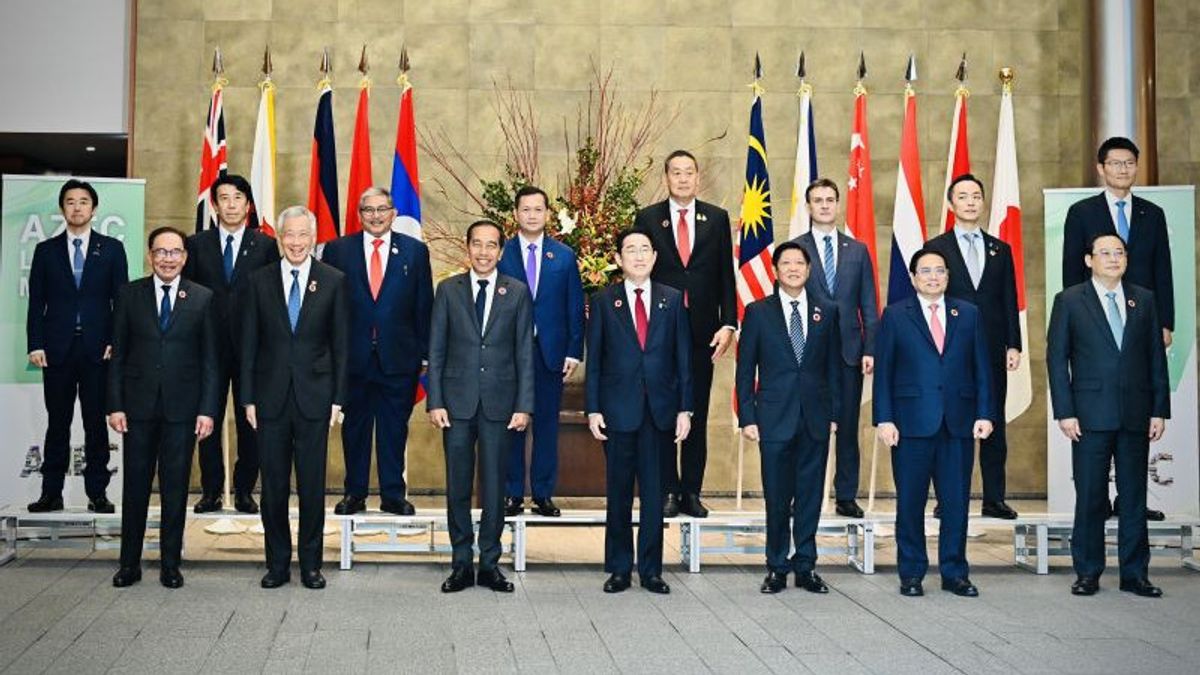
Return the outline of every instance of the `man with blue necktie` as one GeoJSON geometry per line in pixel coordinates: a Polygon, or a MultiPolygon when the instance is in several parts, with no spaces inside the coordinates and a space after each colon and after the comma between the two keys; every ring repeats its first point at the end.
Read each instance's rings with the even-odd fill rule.
{"type": "MultiPolygon", "coordinates": [[[[550,209],[547,193],[534,186],[524,186],[517,191],[515,198],[515,216],[519,228],[518,236],[507,241],[498,266],[500,273],[525,281],[533,300],[535,406],[532,424],[532,452],[528,472],[535,514],[557,518],[561,512],[552,499],[557,479],[559,418],[564,382],[577,368],[583,356],[584,322],[584,296],[576,257],[571,248],[544,234],[550,209]]],[[[522,513],[526,474],[526,431],[513,431],[507,466],[505,515],[512,516],[522,513]]]]}
{"type": "Polygon", "coordinates": [[[29,362],[43,371],[43,393],[48,416],[40,498],[27,507],[33,513],[63,510],[62,494],[70,457],[71,425],[78,396],[85,435],[85,459],[84,480],[89,512],[114,513],[115,507],[105,494],[109,479],[109,441],[105,418],[105,393],[108,361],[112,350],[112,314],[119,289],[128,282],[127,260],[121,241],[92,230],[91,222],[100,203],[96,190],[88,183],[71,178],[60,188],[59,203],[66,226],[64,232],[38,244],[32,259],[28,283],[27,345],[29,362]]]}

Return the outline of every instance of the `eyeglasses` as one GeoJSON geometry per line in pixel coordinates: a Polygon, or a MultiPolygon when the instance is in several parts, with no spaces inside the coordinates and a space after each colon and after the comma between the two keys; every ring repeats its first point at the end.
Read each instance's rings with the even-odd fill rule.
{"type": "Polygon", "coordinates": [[[934,276],[938,277],[945,276],[948,270],[944,267],[921,267],[916,270],[916,274],[923,276],[934,276]]]}
{"type": "Polygon", "coordinates": [[[1126,251],[1122,249],[1101,249],[1095,252],[1096,256],[1104,258],[1117,259],[1123,259],[1126,255],[1126,251]]]}
{"type": "Polygon", "coordinates": [[[151,251],[152,256],[156,259],[176,259],[181,258],[184,254],[186,250],[179,248],[166,249],[162,248],[156,248],[151,251]]]}
{"type": "Polygon", "coordinates": [[[1136,169],[1138,164],[1137,159],[1132,159],[1130,160],[1108,160],[1104,162],[1105,166],[1112,169],[1118,169],[1122,168],[1131,169],[1136,169]]]}
{"type": "Polygon", "coordinates": [[[385,215],[395,208],[391,206],[380,206],[378,207],[360,207],[359,212],[364,215],[385,215]]]}

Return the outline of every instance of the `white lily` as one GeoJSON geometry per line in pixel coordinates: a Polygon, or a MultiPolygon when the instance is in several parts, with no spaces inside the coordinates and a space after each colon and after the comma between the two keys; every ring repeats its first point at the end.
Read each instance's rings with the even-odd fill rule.
{"type": "Polygon", "coordinates": [[[567,209],[564,207],[558,211],[557,216],[561,234],[566,235],[573,231],[576,227],[576,223],[575,219],[571,217],[567,209]]]}

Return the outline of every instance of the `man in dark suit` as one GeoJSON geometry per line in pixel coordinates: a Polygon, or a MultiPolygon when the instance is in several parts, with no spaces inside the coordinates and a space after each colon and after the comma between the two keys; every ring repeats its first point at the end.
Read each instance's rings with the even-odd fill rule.
{"type": "Polygon", "coordinates": [[[783,242],[772,253],[778,287],[775,293],[748,305],[743,318],[736,372],[739,423],[744,437],[760,444],[762,481],[767,515],[767,575],[759,589],[764,593],[778,593],[786,588],[788,572],[795,572],[795,585],[813,593],[828,593],[828,588],[815,570],[817,551],[815,538],[819,520],[829,436],[838,430],[843,364],[838,305],[819,294],[809,294],[804,287],[809,278],[810,256],[798,242],[783,242]],[[789,562],[788,553],[794,543],[795,554],[789,562]]]}
{"type": "Polygon", "coordinates": [[[922,580],[928,568],[924,530],[925,506],[931,478],[942,504],[938,549],[939,567],[943,589],[968,598],[979,594],[969,579],[966,546],[969,493],[973,463],[974,439],[986,438],[992,431],[996,408],[993,400],[984,324],[975,305],[945,296],[948,274],[945,258],[938,252],[922,248],[913,255],[909,268],[917,294],[885,308],[876,340],[873,413],[879,439],[893,450],[892,463],[897,495],[896,532],[901,595],[923,596],[922,580]]]}
{"type": "Polygon", "coordinates": [[[734,271],[731,228],[727,211],[696,199],[699,182],[698,164],[692,153],[677,149],[669,155],[664,163],[669,199],[647,207],[637,213],[634,228],[647,234],[662,257],[654,266],[653,281],[681,290],[688,311],[693,348],[691,361],[694,402],[691,432],[683,443],[678,461],[674,447],[667,448],[662,464],[665,517],[673,517],[682,513],[703,519],[708,512],[699,499],[707,457],[707,420],[713,373],[713,363],[733,345],[737,328],[734,271]]]}
{"type": "Polygon", "coordinates": [[[89,512],[113,513],[116,507],[107,499],[109,443],[105,420],[105,395],[107,362],[111,354],[112,312],[119,289],[128,282],[127,258],[121,242],[93,230],[90,224],[100,201],[94,188],[90,184],[71,178],[60,189],[59,203],[66,225],[66,231],[36,245],[28,279],[27,349],[30,363],[43,370],[43,389],[48,421],[43,450],[41,497],[27,506],[31,513],[63,510],[62,493],[70,456],[70,437],[76,397],[79,401],[85,436],[85,459],[84,480],[89,512]]]}
{"type": "Polygon", "coordinates": [[[303,586],[314,590],[326,587],[321,571],[328,430],[338,419],[347,397],[348,334],[350,322],[345,276],[334,268],[312,258],[317,234],[316,216],[300,205],[284,209],[278,217],[278,239],[283,261],[254,271],[246,294],[241,346],[242,397],[248,423],[257,431],[262,473],[261,517],[263,521],[267,572],[261,580],[262,588],[277,588],[289,582],[292,547],[288,513],[291,471],[294,465],[299,506],[298,555],[303,586]]]}
{"type": "MultiPolygon", "coordinates": [[[[1125,243],[1127,262],[1126,280],[1153,292],[1164,345],[1169,347],[1172,341],[1175,311],[1170,244],[1165,215],[1160,206],[1130,193],[1136,178],[1139,149],[1129,138],[1113,137],[1104,141],[1098,150],[1096,170],[1104,186],[1104,192],[1074,203],[1068,211],[1064,227],[1062,285],[1064,289],[1088,280],[1090,274],[1083,262],[1091,240],[1099,234],[1117,234],[1125,243]]],[[[1160,521],[1166,517],[1160,510],[1147,509],[1147,518],[1160,521]]],[[[1113,501],[1113,511],[1119,511],[1117,500],[1113,501]]]]}
{"type": "Polygon", "coordinates": [[[864,517],[863,511],[856,501],[860,474],[859,423],[864,375],[872,374],[874,366],[873,348],[878,319],[875,274],[866,245],[836,230],[836,223],[839,212],[839,192],[835,182],[821,177],[809,186],[804,194],[813,229],[795,239],[805,250],[812,264],[806,287],[815,293],[832,299],[837,308],[840,349],[843,365],[840,371],[839,431],[836,436],[835,502],[838,515],[856,518],[864,517]]]}
{"type": "Polygon", "coordinates": [[[442,430],[446,463],[447,517],[452,549],[452,572],[440,587],[443,593],[458,592],[477,583],[498,592],[512,592],[514,588],[498,567],[504,518],[504,459],[511,442],[509,431],[524,431],[534,410],[533,319],[532,301],[523,282],[498,273],[496,267],[504,245],[501,228],[490,221],[479,221],[468,227],[466,235],[470,270],[441,282],[434,298],[430,338],[428,409],[431,424],[442,430]],[[479,575],[473,567],[472,485],[477,461],[480,473],[479,575]]]}
{"type": "Polygon", "coordinates": [[[1121,590],[1148,597],[1159,597],[1163,592],[1148,580],[1149,552],[1145,510],[1149,442],[1161,439],[1170,410],[1169,382],[1154,294],[1124,278],[1128,263],[1125,244],[1117,234],[1101,234],[1094,238],[1083,261],[1092,273],[1090,280],[1061,291],[1054,300],[1047,338],[1047,364],[1053,413],[1062,431],[1072,442],[1072,461],[1076,496],[1071,558],[1078,577],[1071,590],[1075,595],[1093,595],[1099,589],[1099,578],[1105,568],[1105,524],[1108,514],[1108,480],[1110,463],[1116,463],[1116,486],[1125,507],[1119,511],[1118,548],[1121,590]]]}
{"type": "Polygon", "coordinates": [[[408,500],[404,472],[408,427],[420,374],[427,356],[433,288],[428,248],[420,241],[390,230],[395,211],[389,191],[373,186],[362,193],[358,205],[363,231],[337,239],[325,245],[322,260],[347,275],[351,317],[348,395],[342,434],[346,472],[344,497],[334,508],[338,515],[350,515],[366,509],[372,441],[374,437],[382,511],[400,515],[414,515],[414,507],[408,500]]]}
{"type": "MultiPolygon", "coordinates": [[[[546,193],[533,185],[519,188],[515,198],[515,216],[519,228],[518,236],[507,241],[499,264],[499,272],[511,277],[525,280],[533,301],[535,410],[533,415],[532,452],[528,471],[535,514],[558,517],[561,512],[552,499],[557,478],[559,417],[564,382],[577,368],[583,356],[584,324],[584,296],[576,257],[571,248],[544,234],[550,205],[546,193]]],[[[513,432],[507,463],[505,514],[510,517],[522,513],[526,473],[525,451],[526,432],[513,432]]]]}
{"type": "Polygon", "coordinates": [[[681,292],[650,279],[657,257],[652,239],[642,230],[627,230],[618,237],[616,259],[625,280],[593,295],[587,337],[586,407],[591,434],[604,443],[606,458],[606,502],[605,571],[611,573],[603,587],[606,593],[618,593],[630,587],[634,556],[632,526],[633,486],[636,479],[640,499],[637,558],[640,585],[653,593],[666,594],[671,590],[662,577],[662,547],[663,513],[659,476],[663,451],[687,438],[691,429],[692,405],[690,360],[693,346],[681,292]]]}
{"type": "Polygon", "coordinates": [[[218,400],[217,330],[212,291],[180,276],[188,257],[184,234],[172,227],[155,229],[147,239],[154,274],[126,285],[118,295],[114,316],[112,357],[108,374],[108,421],[113,430],[125,435],[120,566],[112,580],[114,587],[126,587],[141,580],[141,557],[152,483],[157,469],[162,508],[160,583],[167,588],[181,588],[184,579],[179,571],[193,446],[213,433],[218,400]]]}
{"type": "Polygon", "coordinates": [[[987,341],[991,370],[992,398],[997,408],[993,434],[980,442],[979,460],[983,489],[982,515],[989,517],[1014,520],[1018,514],[1005,502],[1007,449],[1004,414],[1007,391],[1007,372],[1019,368],[1022,350],[1014,262],[1011,248],[1008,244],[981,230],[979,224],[984,205],[984,191],[982,183],[970,173],[954,177],[947,191],[947,199],[955,217],[955,228],[929,240],[925,248],[939,252],[946,261],[949,274],[947,296],[971,303],[978,309],[987,341]]]}
{"type": "Polygon", "coordinates": [[[215,432],[199,443],[199,461],[202,495],[193,508],[196,514],[221,510],[225,477],[222,431],[229,392],[232,383],[237,446],[232,482],[235,509],[244,513],[258,513],[258,506],[252,495],[259,471],[259,456],[255,434],[246,421],[241,395],[239,358],[241,310],[240,305],[252,273],[262,267],[276,264],[280,258],[276,242],[257,228],[248,225],[247,217],[252,199],[251,186],[242,176],[228,174],[217,178],[213,185],[219,227],[206,229],[189,237],[187,241],[187,262],[183,270],[183,277],[214,291],[213,308],[218,329],[217,345],[218,391],[219,398],[214,419],[215,432]]]}

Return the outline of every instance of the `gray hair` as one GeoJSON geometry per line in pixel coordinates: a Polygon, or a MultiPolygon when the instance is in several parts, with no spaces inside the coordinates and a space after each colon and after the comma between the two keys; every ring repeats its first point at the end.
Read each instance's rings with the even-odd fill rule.
{"type": "Polygon", "coordinates": [[[317,237],[318,229],[316,215],[303,205],[295,205],[286,208],[281,211],[277,219],[278,227],[278,234],[281,239],[284,225],[288,219],[302,218],[306,218],[314,243],[317,237]]]}
{"type": "Polygon", "coordinates": [[[384,187],[378,186],[371,186],[364,190],[359,199],[357,207],[361,209],[364,206],[367,199],[371,197],[384,197],[387,201],[388,208],[394,208],[394,203],[390,191],[384,187]]]}

